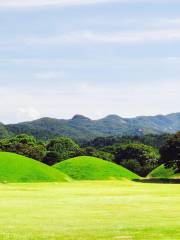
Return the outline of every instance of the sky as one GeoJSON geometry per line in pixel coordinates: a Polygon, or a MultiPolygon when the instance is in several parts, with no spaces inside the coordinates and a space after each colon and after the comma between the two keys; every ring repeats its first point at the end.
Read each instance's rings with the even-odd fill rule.
{"type": "Polygon", "coordinates": [[[115,114],[125,117],[133,117],[141,115],[147,115],[166,114],[180,111],[180,4],[180,0],[25,0],[0,0],[0,122],[7,123],[13,123],[32,120],[43,117],[49,117],[69,119],[76,114],[81,114],[94,119],[98,119],[110,114],[115,114]]]}

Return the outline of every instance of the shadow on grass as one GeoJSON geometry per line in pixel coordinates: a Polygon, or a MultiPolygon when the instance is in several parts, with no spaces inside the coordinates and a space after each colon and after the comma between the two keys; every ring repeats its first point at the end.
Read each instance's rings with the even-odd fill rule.
{"type": "Polygon", "coordinates": [[[167,184],[180,184],[180,179],[167,179],[165,178],[155,179],[151,178],[153,179],[134,179],[133,181],[137,182],[146,183],[152,183],[167,184]]]}

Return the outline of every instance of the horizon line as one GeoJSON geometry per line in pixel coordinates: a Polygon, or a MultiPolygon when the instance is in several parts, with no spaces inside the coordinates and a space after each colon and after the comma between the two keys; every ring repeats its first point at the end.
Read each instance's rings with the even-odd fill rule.
{"type": "Polygon", "coordinates": [[[88,119],[92,121],[98,121],[104,119],[105,119],[111,116],[111,117],[116,116],[114,117],[118,117],[125,120],[127,119],[131,119],[145,117],[151,117],[164,116],[164,117],[175,114],[180,114],[180,112],[171,112],[173,113],[163,114],[147,115],[139,115],[132,117],[134,116],[130,117],[124,117],[117,114],[110,114],[106,115],[103,117],[102,117],[95,119],[91,118],[81,114],[76,114],[74,115],[70,118],[65,118],[49,117],[41,117],[36,119],[24,121],[21,122],[21,121],[13,123],[6,123],[0,122],[1,123],[6,126],[7,125],[12,125],[16,124],[27,123],[36,121],[44,119],[48,119],[61,120],[66,120],[64,121],[72,120],[76,117],[78,116],[81,117],[88,119]]]}

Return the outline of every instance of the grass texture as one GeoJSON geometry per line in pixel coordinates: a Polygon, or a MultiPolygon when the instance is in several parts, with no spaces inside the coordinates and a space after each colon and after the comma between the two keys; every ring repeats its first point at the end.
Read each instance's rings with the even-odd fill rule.
{"type": "Polygon", "coordinates": [[[173,178],[175,175],[175,170],[171,168],[165,168],[165,166],[164,165],[160,165],[160,166],[153,170],[148,176],[148,178],[165,178],[163,179],[169,178],[173,178]]]}
{"type": "Polygon", "coordinates": [[[68,181],[69,177],[59,171],[44,164],[29,158],[19,155],[13,153],[1,152],[0,153],[0,182],[51,182],[68,181]]]}
{"type": "Polygon", "coordinates": [[[118,165],[111,162],[105,161],[104,160],[92,157],[82,156],[83,157],[78,157],[67,160],[59,163],[54,166],[56,168],[68,175],[77,180],[101,180],[116,179],[120,179],[124,178],[129,179],[137,179],[140,177],[139,176],[123,167],[118,165]]]}
{"type": "Polygon", "coordinates": [[[69,183],[52,183],[0,184],[0,210],[1,214],[0,223],[0,240],[6,240],[93,240],[180,240],[180,185],[172,184],[147,184],[137,183],[130,181],[114,181],[73,181],[69,183]]]}

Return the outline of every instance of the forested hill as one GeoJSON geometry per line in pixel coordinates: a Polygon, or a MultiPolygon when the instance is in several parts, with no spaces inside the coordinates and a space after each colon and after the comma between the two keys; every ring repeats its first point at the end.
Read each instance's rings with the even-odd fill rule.
{"type": "Polygon", "coordinates": [[[110,115],[104,118],[97,120],[92,120],[86,117],[79,115],[75,115],[72,119],[68,120],[57,119],[49,118],[42,118],[31,122],[27,122],[15,124],[6,125],[0,124],[0,138],[8,136],[6,135],[19,134],[24,133],[32,135],[38,138],[43,140],[50,139],[56,136],[62,135],[71,137],[77,140],[86,140],[92,139],[96,137],[112,136],[137,135],[154,134],[169,133],[173,133],[180,130],[180,113],[175,113],[173,114],[165,115],[149,116],[144,116],[133,118],[122,118],[116,115],[110,115]]]}

